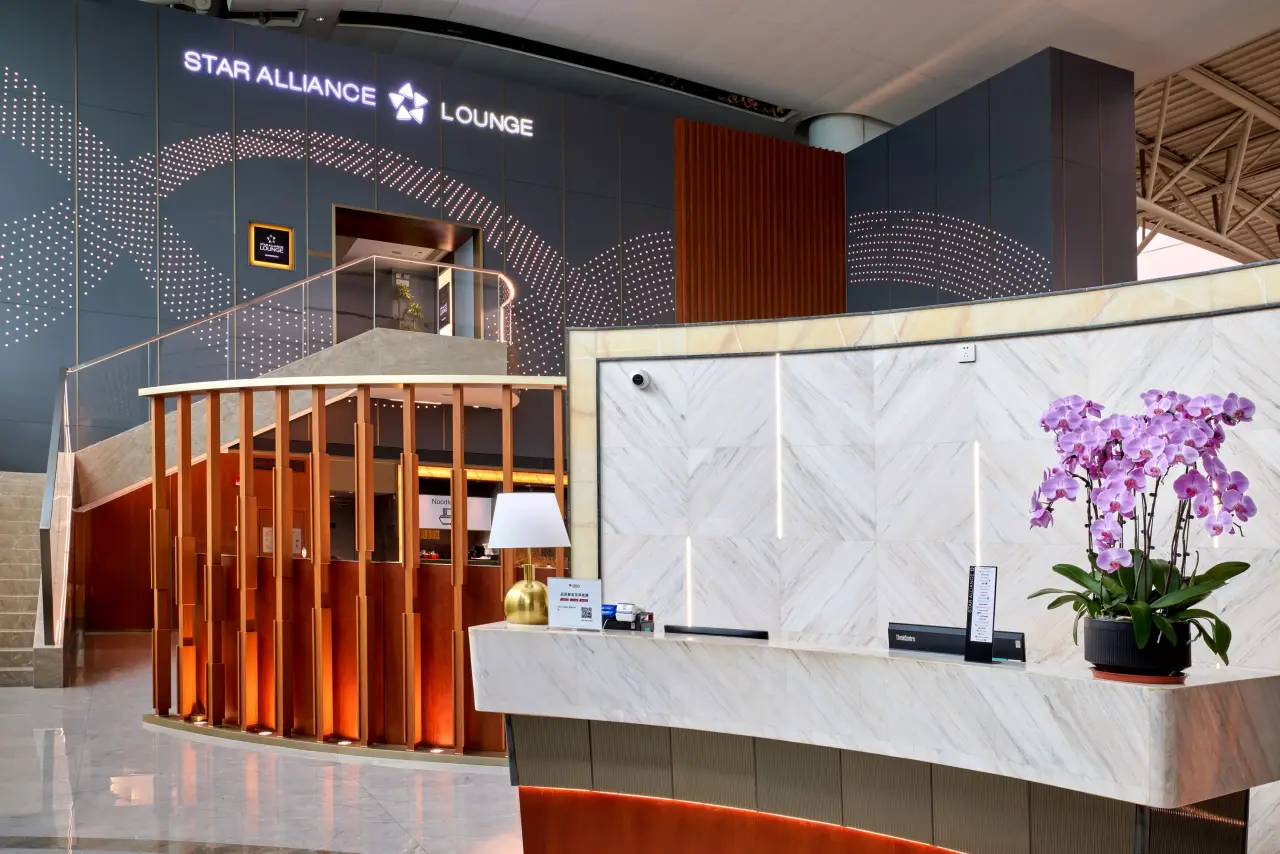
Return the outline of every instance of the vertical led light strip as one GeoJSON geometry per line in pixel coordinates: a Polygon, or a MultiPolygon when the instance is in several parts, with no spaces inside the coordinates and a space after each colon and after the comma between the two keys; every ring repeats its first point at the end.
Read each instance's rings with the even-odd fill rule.
{"type": "Polygon", "coordinates": [[[776,535],[779,540],[783,538],[783,496],[782,473],[782,423],[781,400],[781,353],[775,353],[775,473],[776,535]]]}
{"type": "Polygon", "coordinates": [[[686,535],[685,552],[685,580],[686,602],[686,625],[693,625],[693,592],[692,577],[691,554],[691,537],[686,535]]]}
{"type": "Polygon", "coordinates": [[[980,458],[980,442],[975,440],[973,444],[972,455],[973,497],[974,521],[974,559],[975,565],[982,565],[981,556],[981,523],[980,458]]]}

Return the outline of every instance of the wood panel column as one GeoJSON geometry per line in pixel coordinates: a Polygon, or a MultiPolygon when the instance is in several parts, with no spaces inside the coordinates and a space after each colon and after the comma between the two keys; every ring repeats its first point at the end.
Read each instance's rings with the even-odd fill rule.
{"type": "Polygon", "coordinates": [[[417,652],[421,643],[421,622],[418,598],[418,576],[420,557],[418,456],[416,452],[416,412],[415,387],[409,383],[403,387],[402,405],[401,508],[401,554],[404,582],[404,604],[402,641],[403,709],[402,714],[406,749],[413,750],[421,740],[421,678],[417,652]]]}
{"type": "Polygon", "coordinates": [[[206,404],[206,524],[206,559],[203,602],[206,637],[205,694],[208,726],[221,726],[225,715],[225,669],[223,655],[223,623],[226,618],[226,583],[222,555],[221,477],[220,395],[217,391],[208,393],[206,404]]]}
{"type": "Polygon", "coordinates": [[[253,460],[253,391],[240,391],[239,408],[239,480],[237,542],[237,556],[239,603],[238,695],[240,728],[245,731],[258,724],[260,716],[258,704],[258,653],[256,599],[258,584],[258,566],[257,507],[254,495],[253,460]]]}
{"type": "Polygon", "coordinates": [[[290,465],[290,389],[278,387],[275,391],[275,451],[273,475],[273,517],[274,537],[272,561],[275,587],[274,642],[274,721],[277,734],[288,738],[293,729],[293,645],[292,641],[293,581],[293,562],[292,473],[290,465]]]}
{"type": "Polygon", "coordinates": [[[322,741],[333,731],[332,626],[332,612],[330,598],[330,527],[329,460],[327,452],[327,413],[324,386],[313,386],[312,392],[311,439],[311,508],[312,530],[311,557],[313,569],[312,653],[313,729],[317,741],[322,741]]]}
{"type": "Polygon", "coordinates": [[[460,754],[465,751],[465,720],[466,714],[464,596],[467,568],[467,485],[465,465],[465,386],[455,384],[452,388],[452,428],[453,462],[451,477],[451,577],[453,589],[453,632],[452,637],[453,669],[454,745],[455,753],[460,754]]]}
{"type": "MultiPolygon", "coordinates": [[[[554,489],[560,513],[563,519],[565,513],[564,445],[564,387],[558,386],[553,389],[553,447],[554,489]]],[[[566,556],[564,547],[557,547],[555,551],[555,573],[557,577],[564,577],[566,573],[566,556]]]]}
{"type": "MultiPolygon", "coordinates": [[[[511,385],[502,385],[501,392],[502,433],[501,439],[502,457],[502,492],[507,493],[514,492],[514,469],[513,390],[511,385]]],[[[515,582],[515,549],[500,549],[500,561],[502,580],[500,595],[505,599],[505,595],[515,582]]]]}
{"type": "Polygon", "coordinates": [[[371,733],[369,628],[371,619],[368,580],[373,545],[374,482],[373,459],[374,438],[371,417],[371,388],[363,384],[357,388],[357,409],[355,423],[356,515],[355,525],[358,575],[357,610],[358,628],[357,677],[359,696],[359,721],[358,744],[369,745],[371,733]]]}
{"type": "Polygon", "coordinates": [[[151,397],[152,506],[151,513],[151,584],[153,592],[152,667],[153,679],[153,705],[158,716],[168,716],[172,704],[171,671],[171,630],[172,594],[170,557],[172,549],[166,471],[165,414],[163,396],[151,397]]]}
{"type": "Polygon", "coordinates": [[[188,720],[203,712],[197,692],[196,607],[196,541],[193,525],[193,488],[191,458],[192,434],[191,395],[185,392],[177,395],[177,434],[176,438],[177,468],[175,497],[177,522],[176,557],[176,571],[178,631],[177,681],[178,687],[177,715],[188,720]]]}

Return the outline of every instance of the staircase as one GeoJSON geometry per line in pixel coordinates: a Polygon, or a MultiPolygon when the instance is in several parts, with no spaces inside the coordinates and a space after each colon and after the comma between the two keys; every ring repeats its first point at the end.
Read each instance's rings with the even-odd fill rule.
{"type": "Polygon", "coordinates": [[[34,681],[33,643],[40,584],[40,551],[38,530],[45,479],[45,474],[0,473],[0,686],[32,686],[34,681]]]}

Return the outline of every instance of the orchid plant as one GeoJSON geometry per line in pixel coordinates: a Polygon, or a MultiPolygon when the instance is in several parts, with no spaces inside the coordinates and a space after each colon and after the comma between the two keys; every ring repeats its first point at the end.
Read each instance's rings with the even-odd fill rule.
{"type": "Polygon", "coordinates": [[[1176,646],[1175,622],[1189,623],[1208,647],[1226,663],[1231,630],[1216,614],[1197,606],[1211,593],[1250,567],[1246,562],[1227,561],[1200,572],[1198,551],[1188,572],[1191,527],[1199,522],[1212,537],[1244,533],[1242,526],[1258,512],[1245,474],[1229,470],[1219,456],[1229,428],[1251,420],[1256,408],[1249,399],[1233,394],[1190,397],[1175,391],[1150,390],[1142,394],[1145,410],[1135,415],[1112,414],[1104,418],[1102,405],[1074,394],[1054,401],[1041,418],[1041,427],[1054,438],[1059,463],[1048,469],[1031,498],[1031,526],[1047,528],[1053,524],[1055,504],[1085,499],[1089,570],[1065,563],[1052,568],[1081,589],[1042,589],[1029,597],[1057,594],[1048,608],[1070,605],[1076,612],[1074,638],[1082,616],[1131,620],[1138,648],[1145,648],[1154,632],[1176,646]],[[1157,509],[1171,508],[1173,523],[1170,541],[1157,543],[1157,509]]]}

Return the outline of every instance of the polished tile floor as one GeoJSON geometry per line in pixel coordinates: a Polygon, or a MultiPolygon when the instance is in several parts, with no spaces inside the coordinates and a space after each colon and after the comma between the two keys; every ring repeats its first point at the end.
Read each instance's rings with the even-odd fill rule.
{"type": "Polygon", "coordinates": [[[68,689],[0,688],[0,852],[59,850],[189,854],[270,854],[277,852],[329,851],[356,854],[518,854],[521,850],[517,801],[505,768],[458,766],[422,769],[398,763],[328,760],[271,749],[190,739],[181,734],[144,728],[141,719],[150,700],[149,638],[141,634],[89,636],[82,682],[68,689]]]}

